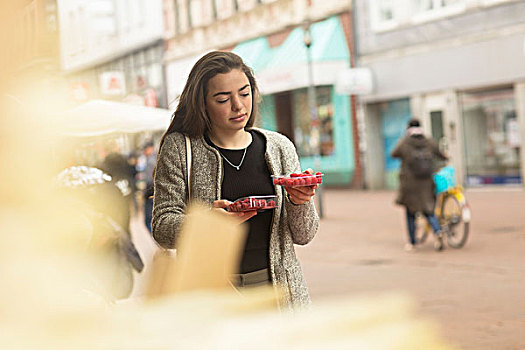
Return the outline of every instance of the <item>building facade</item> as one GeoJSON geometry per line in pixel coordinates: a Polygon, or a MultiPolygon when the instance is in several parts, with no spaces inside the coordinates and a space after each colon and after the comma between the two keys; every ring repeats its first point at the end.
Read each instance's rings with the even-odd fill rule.
{"type": "Polygon", "coordinates": [[[16,57],[17,60],[28,63],[32,61],[48,71],[56,72],[59,68],[59,53],[58,36],[57,11],[56,0],[28,0],[21,4],[17,14],[17,18],[16,35],[12,35],[20,42],[19,51],[19,56],[16,57]]]}
{"type": "Polygon", "coordinates": [[[58,25],[56,0],[25,0],[17,2],[4,3],[2,26],[4,25],[2,47],[2,54],[0,54],[0,76],[2,76],[2,90],[6,89],[8,95],[29,108],[40,104],[48,106],[58,106],[60,101],[54,92],[59,89],[60,85],[57,75],[60,70],[58,25]]]}
{"type": "Polygon", "coordinates": [[[459,182],[467,186],[482,186],[490,184],[522,184],[525,171],[525,154],[523,147],[525,130],[525,1],[507,0],[458,0],[444,1],[428,0],[408,1],[356,0],[355,5],[358,66],[370,68],[375,84],[373,92],[360,98],[359,110],[363,113],[366,129],[365,183],[368,188],[396,188],[400,161],[390,158],[391,150],[404,132],[407,122],[412,116],[421,119],[424,129],[450,154],[452,164],[456,167],[459,182]]]}
{"type": "Polygon", "coordinates": [[[261,114],[257,125],[286,134],[296,145],[303,168],[319,169],[325,172],[327,184],[350,185],[360,171],[358,159],[358,137],[355,126],[355,115],[350,96],[336,91],[335,86],[339,73],[351,66],[352,52],[351,0],[326,1],[314,0],[181,0],[169,1],[165,0],[164,5],[167,46],[165,62],[168,102],[173,110],[186,81],[190,69],[199,57],[211,50],[229,50],[239,54],[254,71],[262,96],[261,114]],[[309,100],[308,87],[315,92],[309,100]],[[312,100],[315,107],[310,109],[312,100]]]}
{"type": "Polygon", "coordinates": [[[164,23],[162,5],[162,0],[99,0],[95,1],[81,0],[58,0],[61,40],[61,65],[69,84],[69,94],[73,103],[79,103],[92,99],[106,99],[156,107],[167,107],[167,103],[163,69],[164,47],[164,23]]]}

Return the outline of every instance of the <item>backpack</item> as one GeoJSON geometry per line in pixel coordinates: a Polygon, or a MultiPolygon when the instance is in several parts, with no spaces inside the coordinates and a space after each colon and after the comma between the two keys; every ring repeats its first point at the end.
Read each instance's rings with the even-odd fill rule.
{"type": "Polygon", "coordinates": [[[415,148],[412,152],[411,156],[408,162],[408,166],[412,174],[417,178],[431,178],[434,170],[434,161],[433,154],[428,149],[424,148],[415,148]]]}

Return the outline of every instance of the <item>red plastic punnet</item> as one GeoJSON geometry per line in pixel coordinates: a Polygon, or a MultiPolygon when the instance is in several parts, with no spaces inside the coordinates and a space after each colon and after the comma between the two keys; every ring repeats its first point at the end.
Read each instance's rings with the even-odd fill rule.
{"type": "Polygon", "coordinates": [[[226,208],[227,211],[232,212],[258,211],[273,209],[276,207],[276,195],[268,195],[266,196],[253,196],[243,197],[236,200],[227,207],[226,208]]]}
{"type": "Polygon", "coordinates": [[[324,175],[320,172],[316,172],[315,174],[301,173],[293,173],[287,176],[285,175],[272,175],[274,185],[278,185],[290,187],[313,186],[317,184],[322,184],[324,175]]]}

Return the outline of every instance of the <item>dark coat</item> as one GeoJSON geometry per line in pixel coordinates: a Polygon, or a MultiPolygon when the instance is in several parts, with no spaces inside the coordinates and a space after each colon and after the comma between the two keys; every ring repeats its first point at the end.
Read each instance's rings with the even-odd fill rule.
{"type": "Polygon", "coordinates": [[[405,136],[397,145],[392,153],[392,157],[401,159],[401,167],[399,175],[399,191],[396,203],[407,207],[409,211],[413,213],[418,212],[433,213],[435,202],[435,196],[434,192],[435,186],[432,177],[424,178],[419,178],[414,175],[408,165],[409,161],[414,155],[416,149],[425,148],[431,152],[436,157],[433,159],[439,159],[444,160],[448,158],[442,154],[434,141],[420,134],[416,134],[409,136],[405,136]]]}

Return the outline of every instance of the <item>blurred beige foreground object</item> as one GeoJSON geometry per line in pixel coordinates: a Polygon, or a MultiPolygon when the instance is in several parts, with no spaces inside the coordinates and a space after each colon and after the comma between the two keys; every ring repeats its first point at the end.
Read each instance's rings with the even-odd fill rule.
{"type": "Polygon", "coordinates": [[[233,288],[229,282],[229,277],[236,272],[241,256],[242,248],[246,239],[247,229],[246,225],[239,225],[229,218],[221,215],[201,205],[194,203],[189,208],[187,217],[182,227],[177,249],[176,258],[170,253],[161,252],[153,259],[152,276],[146,294],[151,298],[156,296],[191,290],[233,288]]]}
{"type": "MultiPolygon", "coordinates": [[[[180,242],[179,263],[168,262],[167,278],[153,278],[149,302],[138,301],[113,305],[97,293],[92,276],[95,269],[104,268],[104,263],[86,249],[92,229],[80,209],[56,194],[51,183],[54,172],[50,144],[58,140],[55,130],[61,126],[47,117],[53,114],[54,100],[64,100],[63,96],[50,97],[56,90],[39,88],[39,80],[28,74],[24,81],[17,80],[17,89],[0,86],[2,102],[6,100],[6,91],[15,96],[0,105],[2,122],[0,160],[4,166],[0,188],[0,282],[0,349],[19,350],[80,350],[237,349],[266,350],[281,349],[294,350],[369,349],[374,350],[451,349],[440,340],[431,324],[418,318],[409,299],[395,295],[378,295],[361,298],[342,296],[326,300],[315,300],[311,310],[291,314],[278,312],[275,307],[276,295],[273,288],[256,288],[239,294],[227,286],[227,276],[233,271],[243,240],[242,228],[213,217],[212,212],[196,210],[183,230],[189,235],[180,242]],[[210,241],[209,236],[218,237],[210,241]]],[[[21,59],[16,49],[25,47],[20,33],[9,26],[22,21],[11,11],[22,2],[1,0],[0,5],[0,31],[8,40],[3,46],[3,59],[0,65],[0,84],[8,81],[21,59]]]]}
{"type": "MultiPolygon", "coordinates": [[[[176,262],[168,261],[164,276],[153,278],[149,301],[135,300],[127,303],[111,304],[93,289],[93,271],[104,267],[105,262],[85,249],[90,237],[90,223],[82,219],[82,211],[54,193],[48,177],[40,177],[48,172],[43,151],[36,148],[19,149],[32,166],[38,165],[37,177],[31,182],[19,175],[16,167],[7,167],[8,178],[12,181],[0,187],[0,192],[6,200],[0,204],[0,282],[0,349],[19,350],[55,350],[59,349],[92,350],[156,350],[160,349],[189,350],[239,349],[262,350],[278,349],[295,350],[369,349],[374,350],[434,350],[451,348],[440,340],[432,324],[418,318],[409,299],[396,295],[379,295],[362,298],[347,296],[315,301],[311,310],[294,313],[280,313],[275,306],[277,298],[273,288],[256,288],[238,293],[228,286],[227,277],[238,263],[240,248],[244,241],[245,230],[209,210],[194,206],[183,229],[176,262]]],[[[44,128],[34,129],[28,121],[27,131],[5,140],[9,147],[0,154],[11,151],[17,140],[31,140],[34,132],[43,133],[44,128]]],[[[30,120],[18,112],[19,123],[30,120]]]]}
{"type": "MultiPolygon", "coordinates": [[[[28,222],[26,213],[2,218],[11,225],[0,225],[7,232],[16,232],[24,237],[45,236],[47,244],[20,246],[16,255],[2,249],[4,279],[0,294],[6,303],[0,304],[0,349],[53,349],[150,350],[165,349],[183,350],[236,349],[266,350],[273,349],[301,350],[336,349],[419,350],[450,349],[437,335],[431,324],[415,316],[414,307],[407,297],[396,295],[379,295],[362,298],[343,296],[315,302],[311,310],[295,313],[280,313],[275,307],[276,296],[272,288],[256,288],[237,294],[224,283],[238,252],[234,246],[241,244],[239,232],[232,231],[229,224],[216,219],[209,210],[195,210],[191,215],[185,228],[186,240],[180,242],[181,263],[176,268],[181,277],[168,279],[175,281],[169,289],[178,293],[148,300],[118,304],[108,304],[94,293],[83,293],[81,285],[74,284],[73,278],[84,279],[83,275],[89,268],[73,246],[66,247],[61,241],[64,236],[51,229],[54,225],[20,225],[15,222],[28,222]],[[213,263],[212,271],[222,277],[208,279],[208,275],[201,275],[207,282],[197,281],[190,274],[200,274],[213,263]],[[215,241],[207,241],[197,249],[193,244],[199,241],[214,233],[223,240],[219,246],[215,241]],[[212,255],[201,264],[190,266],[197,259],[202,259],[205,253],[212,255]],[[29,247],[32,254],[26,254],[29,247]],[[235,239],[226,235],[236,235],[235,239]],[[228,246],[223,239],[229,240],[228,246]]],[[[68,227],[76,227],[69,223],[64,223],[68,227]]],[[[8,237],[1,236],[0,242],[8,237]]],[[[2,243],[16,243],[10,240],[2,243]]]]}
{"type": "MultiPolygon", "coordinates": [[[[95,291],[92,273],[106,264],[86,249],[91,229],[88,221],[82,219],[82,211],[54,193],[48,177],[50,162],[45,162],[45,147],[19,148],[17,153],[35,169],[21,177],[19,167],[6,166],[8,181],[0,186],[4,200],[0,205],[0,316],[0,349],[19,350],[84,350],[156,350],[160,349],[189,350],[239,349],[262,350],[278,349],[295,350],[369,349],[374,350],[425,350],[452,349],[440,340],[432,324],[418,318],[409,299],[396,295],[378,295],[361,298],[342,296],[314,302],[312,309],[292,314],[279,312],[275,306],[277,298],[273,288],[256,288],[238,293],[228,286],[227,277],[238,263],[240,248],[244,241],[245,229],[230,222],[212,211],[197,207],[193,208],[183,229],[176,263],[168,261],[165,276],[153,278],[149,301],[135,300],[128,303],[111,304],[95,291]]],[[[44,134],[45,128],[36,128],[27,115],[16,109],[9,120],[27,124],[26,128],[13,127],[14,137],[2,139],[8,146],[0,151],[2,159],[23,141],[33,141],[36,133],[44,134]]]]}
{"type": "Polygon", "coordinates": [[[264,307],[260,300],[273,294],[267,289],[259,290],[255,289],[240,296],[226,291],[199,291],[178,294],[140,305],[119,305],[112,316],[112,324],[119,325],[113,328],[104,348],[113,349],[242,349],[261,350],[276,349],[299,350],[363,349],[368,350],[423,350],[453,349],[440,340],[432,325],[415,317],[413,307],[407,298],[397,295],[380,295],[363,298],[340,297],[318,302],[311,310],[295,313],[280,313],[273,308],[264,307]]]}

